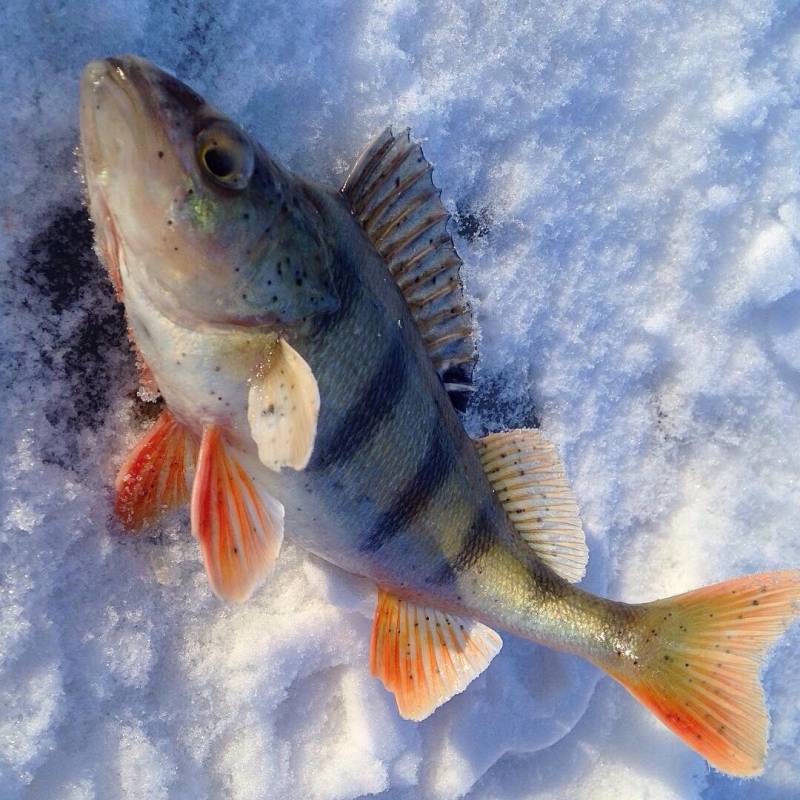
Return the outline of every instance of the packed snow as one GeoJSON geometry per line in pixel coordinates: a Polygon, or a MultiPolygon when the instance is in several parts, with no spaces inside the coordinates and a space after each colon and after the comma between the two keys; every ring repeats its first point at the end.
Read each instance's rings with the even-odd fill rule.
{"type": "Polygon", "coordinates": [[[581,661],[506,635],[502,653],[476,682],[422,724],[403,721],[366,666],[373,588],[307,555],[287,540],[274,578],[246,605],[228,608],[211,595],[183,513],[132,538],[111,517],[111,487],[116,467],[153,412],[135,397],[136,377],[119,307],[94,256],[75,170],[78,72],[91,57],[134,51],[173,71],[248,127],[281,160],[305,175],[337,185],[367,140],[388,124],[411,127],[437,169],[481,331],[478,391],[464,422],[472,433],[535,422],[558,445],[579,500],[591,552],[585,588],[632,602],[665,596],[743,572],[800,566],[800,9],[788,1],[499,3],[326,0],[265,3],[31,2],[8,0],[0,23],[0,185],[2,433],[0,511],[0,797],[73,800],[340,799],[374,795],[393,800],[564,798],[672,800],[800,797],[800,625],[775,648],[763,674],[772,721],[765,773],[751,782],[715,773],[612,681],[581,661]]]}

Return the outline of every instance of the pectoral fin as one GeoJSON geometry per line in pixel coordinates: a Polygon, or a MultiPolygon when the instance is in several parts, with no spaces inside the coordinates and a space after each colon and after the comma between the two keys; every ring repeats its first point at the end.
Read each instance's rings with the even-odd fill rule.
{"type": "Polygon", "coordinates": [[[248,419],[252,437],[257,446],[259,458],[264,465],[276,471],[286,466],[299,470],[306,466],[311,456],[316,435],[320,398],[316,380],[308,363],[282,338],[274,345],[261,374],[252,382],[248,399],[248,419]]]}
{"type": "Polygon", "coordinates": [[[163,512],[187,502],[189,498],[189,487],[197,451],[196,440],[182,424],[178,422],[168,410],[164,409],[153,426],[142,436],[118,471],[115,483],[115,514],[127,528],[135,529],[159,516],[163,512]]]}
{"type": "Polygon", "coordinates": [[[463,619],[436,609],[420,606],[379,589],[370,645],[370,670],[395,697],[402,718],[418,721],[426,718],[439,706],[463,690],[485,669],[503,645],[500,637],[491,629],[479,622],[463,619]]]}
{"type": "Polygon", "coordinates": [[[273,568],[282,542],[284,509],[280,503],[258,487],[225,442],[220,430],[215,425],[207,425],[204,429],[192,492],[191,513],[192,532],[199,542],[210,585],[221,599],[242,602],[264,581],[273,568]]]}

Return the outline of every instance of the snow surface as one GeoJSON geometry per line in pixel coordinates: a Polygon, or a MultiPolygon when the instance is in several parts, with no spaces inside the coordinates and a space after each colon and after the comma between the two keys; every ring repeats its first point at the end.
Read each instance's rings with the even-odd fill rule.
{"type": "Polygon", "coordinates": [[[0,510],[0,798],[118,799],[419,798],[790,798],[800,796],[800,633],[796,626],[775,650],[764,675],[772,723],[765,775],[752,783],[716,774],[608,679],[583,662],[510,637],[487,673],[422,725],[399,720],[391,697],[367,672],[371,588],[286,545],[274,581],[244,607],[226,608],[210,594],[184,514],[132,539],[112,520],[110,483],[149,410],[134,399],[135,375],[118,308],[93,255],[74,170],[78,71],[92,57],[133,50],[171,69],[250,127],[277,157],[309,176],[338,184],[360,148],[385,125],[410,126],[422,139],[456,223],[467,284],[482,328],[480,388],[467,421],[472,432],[538,421],[561,450],[581,505],[591,550],[587,588],[632,601],[668,595],[741,572],[800,565],[800,80],[800,11],[795,3],[566,0],[549,4],[317,0],[224,3],[7,0],[0,18],[0,197],[2,432],[0,510]]]}

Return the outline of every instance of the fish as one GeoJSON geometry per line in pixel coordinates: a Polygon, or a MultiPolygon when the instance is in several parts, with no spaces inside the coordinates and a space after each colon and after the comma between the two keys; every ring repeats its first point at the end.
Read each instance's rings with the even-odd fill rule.
{"type": "Polygon", "coordinates": [[[461,262],[449,231],[449,218],[419,143],[387,127],[365,148],[340,190],[307,180],[278,163],[248,132],[171,74],[132,54],[88,62],[80,76],[80,148],[85,194],[98,252],[124,309],[145,395],[164,401],[159,416],[123,460],[115,482],[114,509],[123,527],[134,531],[156,523],[162,514],[186,506],[211,589],[225,602],[243,602],[270,580],[285,533],[312,554],[374,583],[376,595],[368,668],[392,694],[402,718],[422,721],[484,671],[503,646],[499,630],[584,658],[609,674],[674,733],[722,772],[746,777],[764,769],[768,718],[758,672],[765,653],[799,612],[800,570],[791,568],[742,576],[674,596],[636,605],[593,595],[576,585],[585,573],[588,552],[576,500],[555,447],[536,429],[506,430],[471,440],[459,414],[471,389],[476,356],[473,314],[460,277],[461,262]]]}

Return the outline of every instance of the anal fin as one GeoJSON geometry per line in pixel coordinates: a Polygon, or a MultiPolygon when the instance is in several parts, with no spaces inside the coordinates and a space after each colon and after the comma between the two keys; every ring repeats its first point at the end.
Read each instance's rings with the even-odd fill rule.
{"type": "Polygon", "coordinates": [[[204,429],[192,493],[191,512],[192,532],[199,542],[210,585],[215,593],[222,599],[239,602],[245,601],[266,578],[274,566],[283,538],[283,506],[257,486],[226,443],[219,428],[208,424],[204,429]]]}
{"type": "Polygon", "coordinates": [[[584,576],[588,553],[576,502],[555,449],[536,429],[518,429],[488,435],[475,442],[486,475],[516,529],[541,560],[569,582],[577,582],[584,576]]]}
{"type": "Polygon", "coordinates": [[[194,466],[198,446],[193,436],[168,410],[164,409],[154,424],[140,439],[119,469],[115,483],[115,514],[127,528],[135,529],[154,519],[162,513],[188,501],[191,472],[194,466]]]}
{"type": "Polygon", "coordinates": [[[496,632],[479,622],[464,619],[433,608],[423,607],[379,589],[372,630],[370,650],[370,670],[395,697],[402,718],[418,721],[426,718],[439,706],[464,689],[485,669],[503,645],[496,632]]]}

